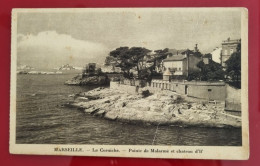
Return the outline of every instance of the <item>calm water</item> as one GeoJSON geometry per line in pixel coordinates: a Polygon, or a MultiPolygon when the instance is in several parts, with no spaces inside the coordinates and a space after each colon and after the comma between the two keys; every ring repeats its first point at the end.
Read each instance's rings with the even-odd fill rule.
{"type": "Polygon", "coordinates": [[[95,87],[67,86],[63,84],[65,80],[72,78],[75,74],[66,74],[62,75],[17,75],[17,120],[16,143],[25,144],[23,143],[40,144],[106,144],[129,145],[202,145],[206,146],[235,145],[241,145],[241,129],[198,128],[192,127],[186,128],[180,127],[154,126],[134,125],[115,122],[92,116],[81,111],[75,109],[63,107],[63,104],[71,100],[68,96],[83,91],[87,91],[95,87]]]}

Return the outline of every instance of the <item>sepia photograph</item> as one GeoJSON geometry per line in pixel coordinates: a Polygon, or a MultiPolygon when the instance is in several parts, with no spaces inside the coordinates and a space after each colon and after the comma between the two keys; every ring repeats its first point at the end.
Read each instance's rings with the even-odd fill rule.
{"type": "Polygon", "coordinates": [[[10,152],[16,154],[36,154],[135,157],[173,158],[247,159],[249,154],[248,135],[248,94],[247,89],[248,65],[247,9],[241,8],[96,8],[84,9],[13,9],[12,16],[11,94],[10,113],[10,152]]]}

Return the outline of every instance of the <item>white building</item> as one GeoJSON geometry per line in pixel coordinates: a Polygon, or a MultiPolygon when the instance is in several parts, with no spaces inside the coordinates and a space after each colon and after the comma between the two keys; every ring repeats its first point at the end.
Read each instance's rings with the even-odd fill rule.
{"type": "Polygon", "coordinates": [[[163,65],[165,69],[171,69],[169,70],[173,71],[173,75],[184,75],[185,72],[186,74],[186,63],[185,58],[186,60],[186,55],[181,55],[182,54],[178,55],[175,55],[171,57],[166,58],[168,59],[163,60],[163,65]]]}
{"type": "Polygon", "coordinates": [[[202,60],[201,56],[194,53],[193,51],[188,50],[180,54],[170,56],[163,60],[163,66],[165,70],[168,69],[169,69],[172,74],[172,75],[179,76],[188,76],[190,73],[201,70],[197,67],[198,62],[202,60]]]}
{"type": "Polygon", "coordinates": [[[220,48],[216,47],[213,51],[212,53],[211,51],[212,56],[212,60],[217,63],[221,63],[221,56],[222,48],[220,48]]]}

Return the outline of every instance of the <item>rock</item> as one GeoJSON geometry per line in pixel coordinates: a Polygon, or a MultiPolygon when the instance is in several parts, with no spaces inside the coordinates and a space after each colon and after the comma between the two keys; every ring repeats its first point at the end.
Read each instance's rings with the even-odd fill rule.
{"type": "Polygon", "coordinates": [[[182,109],[178,108],[178,114],[182,114],[181,110],[182,109]]]}
{"type": "Polygon", "coordinates": [[[88,102],[90,100],[88,98],[84,97],[77,97],[75,101],[76,102],[88,102]]]}
{"type": "Polygon", "coordinates": [[[73,94],[69,95],[67,96],[69,97],[75,97],[75,95],[73,94]]]}
{"type": "Polygon", "coordinates": [[[84,112],[89,113],[91,114],[96,112],[96,111],[100,109],[93,107],[91,107],[86,109],[85,108],[84,112]]]}
{"type": "Polygon", "coordinates": [[[106,100],[104,103],[110,103],[110,100],[106,100]]]}
{"type": "Polygon", "coordinates": [[[183,104],[181,108],[184,109],[189,109],[188,105],[187,104],[183,104]]]}
{"type": "Polygon", "coordinates": [[[173,95],[173,97],[172,97],[174,101],[178,99],[178,95],[173,95]]]}
{"type": "Polygon", "coordinates": [[[164,107],[164,111],[167,113],[173,112],[173,111],[175,107],[175,105],[167,105],[164,107]]]}
{"type": "Polygon", "coordinates": [[[192,106],[192,104],[188,103],[187,106],[189,110],[192,106]]]}
{"type": "Polygon", "coordinates": [[[154,107],[153,110],[155,112],[162,112],[162,108],[160,107],[154,107]]]}
{"type": "Polygon", "coordinates": [[[110,111],[106,113],[104,117],[107,119],[114,120],[116,120],[118,116],[118,113],[115,111],[110,111]]]}
{"type": "Polygon", "coordinates": [[[70,108],[78,108],[78,104],[77,106],[73,101],[73,103],[67,102],[69,103],[65,103],[64,106],[70,108]]]}
{"type": "Polygon", "coordinates": [[[150,107],[142,107],[138,110],[142,111],[147,112],[145,111],[150,111],[150,107]]]}
{"type": "Polygon", "coordinates": [[[128,104],[125,102],[124,102],[122,103],[122,107],[124,107],[128,104]]]}
{"type": "Polygon", "coordinates": [[[78,80],[67,80],[65,83],[65,85],[80,85],[80,82],[82,81],[78,80]]]}
{"type": "MultiPolygon", "coordinates": [[[[75,77],[70,80],[68,80],[64,83],[67,85],[105,85],[109,83],[109,82],[108,78],[104,75],[103,77],[103,75],[99,75],[84,77],[81,76],[83,75],[79,75],[75,77]]],[[[102,89],[100,88],[98,91],[99,91],[102,89]]]]}
{"type": "Polygon", "coordinates": [[[82,78],[81,83],[81,85],[103,85],[108,83],[108,79],[104,76],[92,76],[90,77],[82,78]]]}
{"type": "Polygon", "coordinates": [[[86,112],[100,117],[104,117],[105,119],[116,120],[129,123],[136,123],[151,124],[158,125],[159,122],[162,125],[196,126],[207,127],[241,127],[241,121],[230,116],[224,115],[216,108],[224,108],[220,105],[213,109],[211,105],[202,105],[202,103],[190,103],[186,102],[183,98],[176,97],[179,103],[172,103],[174,96],[178,96],[176,95],[168,94],[164,95],[159,93],[159,98],[157,98],[158,93],[152,94],[148,97],[142,98],[142,95],[133,95],[121,92],[115,89],[112,90],[107,88],[104,89],[98,88],[87,92],[79,94],[74,102],[68,105],[82,109],[86,112]],[[212,118],[214,112],[216,114],[216,118],[212,118]]]}
{"type": "Polygon", "coordinates": [[[102,98],[100,96],[96,95],[85,95],[85,98],[88,98],[88,100],[96,100],[102,98]]]}
{"type": "Polygon", "coordinates": [[[126,106],[126,102],[124,102],[120,101],[120,102],[115,103],[115,108],[118,108],[119,109],[126,106]]]}
{"type": "Polygon", "coordinates": [[[103,115],[107,112],[106,111],[102,109],[97,111],[96,111],[94,115],[97,116],[105,116],[103,115]]]}

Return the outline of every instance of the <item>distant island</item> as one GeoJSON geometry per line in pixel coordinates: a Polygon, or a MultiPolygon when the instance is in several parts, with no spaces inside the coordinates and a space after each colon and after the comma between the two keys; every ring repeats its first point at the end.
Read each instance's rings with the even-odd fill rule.
{"type": "Polygon", "coordinates": [[[62,74],[62,72],[60,71],[55,71],[57,72],[53,71],[42,71],[34,70],[36,69],[28,65],[18,65],[17,68],[17,74],[27,74],[40,75],[45,74],[49,75],[58,74],[62,74]]]}
{"type": "Polygon", "coordinates": [[[28,65],[20,65],[16,68],[19,70],[33,70],[34,68],[28,65]]]}
{"type": "Polygon", "coordinates": [[[59,67],[53,69],[58,70],[81,70],[84,68],[80,67],[75,67],[69,64],[65,64],[67,65],[63,65],[59,67]]]}
{"type": "Polygon", "coordinates": [[[62,74],[63,74],[63,73],[59,71],[55,72],[40,71],[30,71],[20,70],[22,71],[17,71],[17,74],[28,74],[41,75],[46,74],[47,75],[62,74]]]}
{"type": "Polygon", "coordinates": [[[51,69],[42,70],[40,69],[36,70],[36,69],[28,65],[18,65],[17,70],[17,74],[33,74],[38,75],[45,74],[49,75],[56,74],[63,74],[62,70],[63,71],[75,71],[84,69],[81,67],[75,67],[69,64],[64,64],[66,65],[63,65],[59,67],[51,69]]]}

